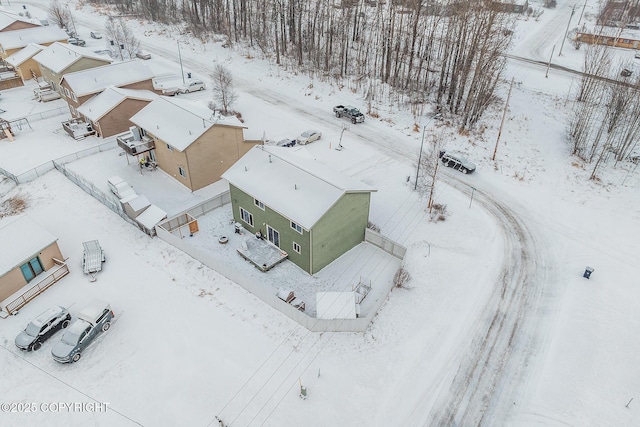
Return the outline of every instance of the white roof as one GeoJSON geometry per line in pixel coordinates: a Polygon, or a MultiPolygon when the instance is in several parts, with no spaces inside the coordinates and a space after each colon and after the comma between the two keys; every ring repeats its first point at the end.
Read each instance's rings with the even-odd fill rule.
{"type": "Polygon", "coordinates": [[[19,66],[26,61],[31,58],[45,48],[44,46],[34,43],[30,43],[22,49],[10,56],[5,59],[9,64],[15,67],[19,66]]]}
{"type": "Polygon", "coordinates": [[[38,63],[56,73],[61,72],[82,58],[88,58],[103,61],[108,64],[112,62],[110,58],[97,54],[88,48],[57,42],[55,42],[38,53],[34,58],[38,63]]]}
{"type": "Polygon", "coordinates": [[[316,307],[317,318],[324,319],[339,319],[356,318],[356,307],[355,292],[351,291],[352,292],[316,292],[316,307]]]}
{"type": "Polygon", "coordinates": [[[110,86],[102,92],[90,99],[77,109],[81,114],[93,121],[97,121],[120,104],[126,99],[131,99],[152,101],[159,97],[154,92],[147,90],[126,89],[110,86]]]}
{"type": "Polygon", "coordinates": [[[25,215],[14,217],[10,217],[0,220],[0,258],[0,277],[22,264],[58,239],[25,215]]]}
{"type": "Polygon", "coordinates": [[[30,19],[26,19],[16,14],[6,11],[0,11],[0,30],[7,28],[9,26],[15,22],[19,21],[24,22],[33,23],[31,24],[41,25],[34,20],[30,19]]]}
{"type": "Polygon", "coordinates": [[[143,195],[137,195],[137,197],[131,199],[126,202],[135,212],[140,211],[140,210],[150,206],[151,204],[147,197],[143,195]]]}
{"type": "Polygon", "coordinates": [[[147,130],[160,139],[180,151],[184,150],[214,125],[223,125],[239,127],[244,127],[236,117],[214,117],[214,112],[204,105],[200,103],[172,97],[159,97],[141,110],[130,119],[134,123],[143,129],[147,130]]]}
{"type": "Polygon", "coordinates": [[[83,96],[99,92],[110,86],[124,86],[143,81],[152,79],[154,75],[152,71],[140,61],[134,60],[132,61],[122,62],[103,66],[66,74],[62,79],[66,81],[71,89],[75,92],[76,96],[83,96]]]}
{"type": "Polygon", "coordinates": [[[49,43],[57,41],[67,40],[68,36],[65,31],[55,26],[42,26],[38,27],[3,32],[0,32],[0,44],[5,50],[9,49],[13,49],[26,46],[30,43],[49,43]]]}
{"type": "Polygon", "coordinates": [[[312,228],[337,201],[346,193],[372,192],[377,190],[330,168],[314,159],[299,154],[292,148],[259,145],[254,147],[222,175],[231,184],[308,230],[312,228]]]}
{"type": "Polygon", "coordinates": [[[149,230],[153,229],[158,223],[167,217],[167,213],[155,205],[151,204],[143,213],[138,216],[135,220],[144,227],[149,230]]]}

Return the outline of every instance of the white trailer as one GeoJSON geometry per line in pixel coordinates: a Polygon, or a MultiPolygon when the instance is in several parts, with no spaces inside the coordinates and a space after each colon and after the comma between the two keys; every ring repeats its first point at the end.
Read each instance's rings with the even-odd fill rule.
{"type": "Polygon", "coordinates": [[[96,275],[102,268],[102,263],[106,260],[104,252],[97,239],[92,241],[83,242],[84,251],[83,256],[83,272],[91,276],[91,283],[96,280],[96,275]]]}

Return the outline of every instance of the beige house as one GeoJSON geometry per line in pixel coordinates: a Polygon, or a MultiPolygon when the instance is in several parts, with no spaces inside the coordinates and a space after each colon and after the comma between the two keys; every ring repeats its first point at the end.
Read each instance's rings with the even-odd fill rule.
{"type": "Polygon", "coordinates": [[[32,79],[38,79],[41,75],[40,68],[34,57],[46,47],[35,43],[29,43],[27,46],[10,56],[6,58],[6,62],[13,66],[24,84],[25,81],[32,79]]]}
{"type": "MultiPolygon", "coordinates": [[[[33,59],[37,62],[42,79],[50,84],[53,89],[59,91],[59,83],[61,79],[65,74],[94,68],[111,64],[112,60],[108,57],[97,54],[87,48],[71,45],[64,43],[56,42],[41,50],[33,59]]],[[[60,94],[64,97],[66,93],[62,92],[60,94]]]]}
{"type": "Polygon", "coordinates": [[[63,261],[63,257],[57,243],[57,238],[25,215],[15,217],[11,217],[0,220],[0,271],[0,302],[4,301],[3,306],[11,302],[6,300],[29,283],[36,283],[40,274],[52,268],[55,264],[54,259],[63,261]]]}
{"type": "Polygon", "coordinates": [[[69,107],[71,113],[74,118],[79,118],[82,116],[77,112],[78,107],[82,105],[95,95],[100,93],[110,86],[129,89],[148,90],[153,91],[153,85],[152,80],[154,76],[153,72],[139,60],[123,62],[103,66],[81,71],[65,74],[60,81],[60,92],[64,91],[64,95],[69,107]]]}
{"type": "Polygon", "coordinates": [[[68,36],[64,30],[54,26],[38,26],[36,27],[10,31],[0,32],[0,58],[5,59],[27,46],[30,43],[34,43],[47,46],[57,41],[66,43],[68,36]]]}
{"type": "Polygon", "coordinates": [[[77,108],[77,112],[84,118],[86,122],[90,123],[99,136],[104,138],[128,131],[134,125],[130,120],[130,118],[158,97],[155,93],[147,90],[126,89],[110,86],[102,92],[96,95],[77,108]]]}
{"type": "MultiPolygon", "coordinates": [[[[142,138],[154,142],[147,148],[153,148],[148,154],[160,168],[193,191],[197,190],[220,180],[223,173],[257,143],[255,142],[245,142],[243,136],[244,127],[236,117],[227,118],[214,116],[213,112],[204,105],[182,99],[161,96],[152,102],[131,118],[132,122],[139,127],[142,138]]],[[[120,145],[132,155],[125,145],[120,145]]]]}
{"type": "Polygon", "coordinates": [[[18,15],[5,11],[0,11],[0,32],[5,32],[24,29],[29,28],[34,28],[40,26],[40,24],[33,22],[18,15]]]}

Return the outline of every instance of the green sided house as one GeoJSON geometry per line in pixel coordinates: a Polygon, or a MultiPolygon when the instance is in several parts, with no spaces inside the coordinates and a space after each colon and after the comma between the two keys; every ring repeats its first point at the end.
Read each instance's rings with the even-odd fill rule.
{"type": "Polygon", "coordinates": [[[40,274],[56,266],[55,260],[60,260],[64,259],[58,246],[56,237],[37,224],[26,215],[11,217],[0,220],[0,275],[0,302],[4,302],[1,308],[12,302],[7,299],[28,284],[37,282],[40,274]]]}
{"type": "Polygon", "coordinates": [[[260,233],[269,241],[287,253],[291,261],[310,274],[316,273],[349,250],[364,241],[369,214],[371,193],[376,190],[339,172],[333,170],[291,148],[258,145],[254,147],[221,176],[229,182],[234,220],[253,233],[260,233]]]}

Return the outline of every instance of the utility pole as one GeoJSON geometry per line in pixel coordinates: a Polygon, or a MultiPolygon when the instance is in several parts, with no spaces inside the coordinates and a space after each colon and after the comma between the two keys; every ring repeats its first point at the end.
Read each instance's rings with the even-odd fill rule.
{"type": "Polygon", "coordinates": [[[514,80],[513,76],[512,79],[509,90],[502,117],[502,118],[497,139],[492,158],[492,160],[495,160],[499,142],[504,122],[506,115],[509,102],[514,80]]]}
{"type": "Polygon", "coordinates": [[[430,215],[432,212],[433,198],[433,194],[435,186],[435,183],[437,175],[439,163],[439,159],[436,155],[435,165],[435,169],[431,185],[428,203],[429,213],[430,215]]]}
{"type": "Polygon", "coordinates": [[[555,44],[552,49],[552,51],[547,67],[546,71],[545,78],[548,78],[548,73],[550,66],[550,65],[553,55],[555,48],[555,44]]]}
{"type": "Polygon", "coordinates": [[[585,10],[586,6],[587,0],[585,0],[582,11],[581,12],[578,23],[576,24],[579,26],[585,10]]]}
{"type": "Polygon", "coordinates": [[[571,21],[572,18],[575,12],[575,4],[572,8],[572,10],[567,26],[564,37],[563,37],[560,49],[558,56],[561,56],[562,50],[564,43],[564,42],[567,37],[571,21]]]}

